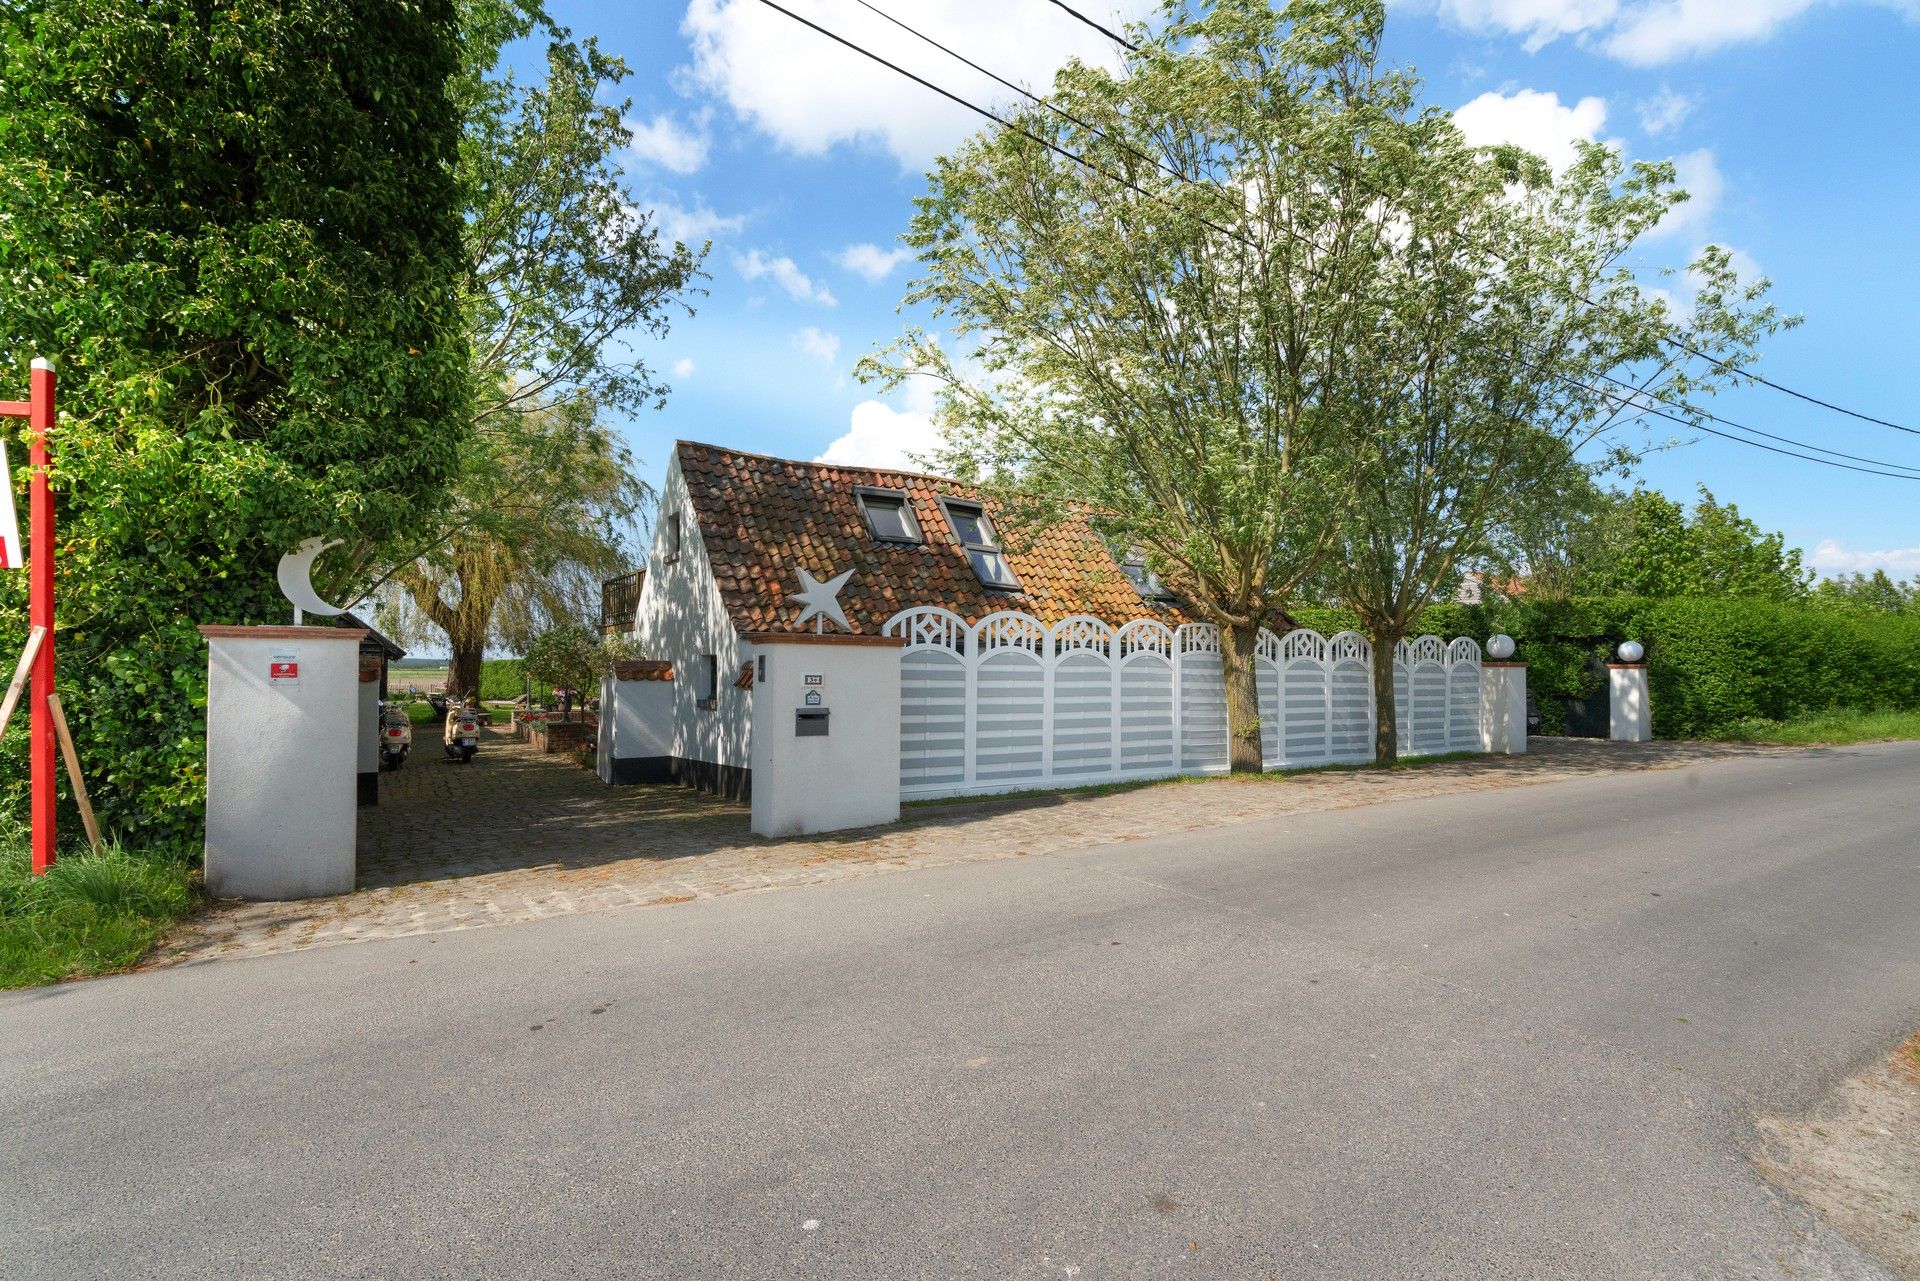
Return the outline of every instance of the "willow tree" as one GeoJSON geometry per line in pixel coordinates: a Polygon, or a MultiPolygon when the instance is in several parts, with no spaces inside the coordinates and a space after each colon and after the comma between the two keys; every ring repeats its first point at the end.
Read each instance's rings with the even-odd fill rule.
{"type": "Polygon", "coordinates": [[[1198,14],[1171,3],[1120,72],[1072,63],[1058,74],[1047,101],[938,160],[907,237],[924,267],[907,301],[929,304],[961,339],[952,353],[924,331],[911,331],[887,354],[862,362],[868,378],[935,377],[947,447],[939,462],[1035,508],[1072,503],[1090,509],[1222,635],[1232,768],[1262,768],[1254,654],[1258,635],[1326,556],[1346,486],[1337,444],[1355,429],[1349,386],[1387,308],[1377,284],[1394,235],[1366,193],[1400,162],[1388,137],[1414,109],[1409,79],[1377,68],[1378,14],[1372,7],[1299,0],[1278,13],[1264,0],[1219,0],[1198,14]]]}
{"type": "Polygon", "coordinates": [[[429,510],[411,536],[377,550],[407,600],[389,600],[381,615],[403,635],[421,636],[420,619],[445,634],[451,651],[450,688],[473,692],[490,639],[518,649],[549,627],[590,614],[600,579],[631,567],[635,521],[649,496],[611,421],[662,403],[668,389],[632,350],[636,339],[662,336],[695,288],[701,253],[662,240],[654,221],[631,202],[618,161],[632,139],[613,93],[628,72],[623,62],[551,25],[538,5],[505,0],[471,0],[461,7],[466,63],[454,94],[465,121],[457,173],[466,199],[467,314],[472,353],[459,473],[446,501],[429,510]],[[529,35],[547,39],[544,80],[523,85],[499,58],[502,48],[529,35]]]}
{"type": "Polygon", "coordinates": [[[1696,402],[1753,359],[1756,340],[1786,322],[1764,301],[1766,282],[1740,283],[1728,252],[1709,246],[1689,269],[1698,291],[1684,308],[1640,285],[1622,260],[1683,199],[1668,163],[1625,164],[1607,147],[1587,144],[1563,173],[1514,148],[1471,149],[1445,112],[1430,112],[1403,124],[1391,185],[1374,188],[1378,208],[1397,233],[1380,275],[1389,304],[1347,388],[1355,429],[1340,441],[1355,497],[1337,524],[1338,540],[1324,577],[1333,595],[1357,613],[1372,646],[1377,758],[1391,761],[1399,753],[1393,652],[1427,605],[1445,593],[1464,566],[1496,549],[1506,533],[1537,525],[1541,508],[1588,493],[1593,475],[1629,467],[1639,451],[1631,426],[1659,414],[1683,424],[1701,415],[1696,402]]]}

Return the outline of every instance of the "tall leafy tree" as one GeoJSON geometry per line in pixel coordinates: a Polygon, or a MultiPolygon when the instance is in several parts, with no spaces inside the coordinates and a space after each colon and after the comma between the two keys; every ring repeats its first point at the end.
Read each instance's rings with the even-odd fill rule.
{"type": "Polygon", "coordinates": [[[1394,237],[1364,190],[1369,172],[1399,163],[1376,140],[1381,128],[1411,110],[1410,81],[1371,66],[1377,23],[1348,5],[1294,2],[1278,15],[1262,0],[1220,0],[1200,13],[1173,2],[1121,74],[1073,63],[1057,75],[1048,102],[1014,117],[1019,128],[980,135],[937,163],[907,238],[925,268],[908,301],[929,303],[962,339],[955,353],[921,330],[861,366],[866,376],[895,380],[924,374],[938,380],[948,468],[1003,489],[1012,503],[1085,505],[1222,633],[1232,768],[1261,768],[1254,657],[1258,632],[1320,564],[1346,487],[1332,448],[1354,426],[1347,388],[1386,311],[1377,281],[1394,237]]]}
{"type": "Polygon", "coordinates": [[[1720,502],[1703,485],[1691,511],[1656,490],[1638,489],[1625,498],[1609,522],[1609,533],[1581,576],[1583,594],[1664,597],[1733,596],[1789,601],[1807,597],[1811,576],[1798,549],[1788,546],[1782,533],[1764,531],[1733,504],[1720,502]]]}
{"type": "Polygon", "coordinates": [[[628,567],[634,552],[633,525],[648,496],[610,420],[663,402],[667,389],[632,351],[638,337],[663,335],[675,313],[689,314],[704,251],[662,241],[654,222],[628,198],[618,160],[630,140],[622,104],[609,99],[628,71],[622,62],[552,26],[538,6],[473,0],[464,7],[465,69],[456,86],[464,121],[458,175],[466,201],[467,315],[471,338],[470,390],[459,425],[466,442],[450,500],[406,538],[377,550],[412,605],[387,616],[415,635],[407,620],[426,620],[447,637],[452,656],[449,684],[460,692],[476,690],[486,645],[495,639],[517,649],[550,626],[582,616],[600,579],[628,567]],[[531,34],[546,39],[544,79],[523,85],[500,56],[507,44],[531,34]]]}
{"type": "MultiPolygon", "coordinates": [[[[398,533],[453,473],[471,380],[460,288],[466,271],[454,174],[460,130],[448,87],[458,70],[458,37],[450,0],[395,6],[315,0],[221,6],[197,0],[32,0],[0,7],[0,353],[0,384],[19,384],[27,355],[43,352],[60,362],[61,416],[53,446],[60,525],[60,679],[102,817],[136,840],[191,843],[201,820],[205,654],[196,623],[286,621],[288,609],[273,587],[273,560],[304,536],[332,533],[379,539],[398,533]]],[[[22,576],[0,575],[0,614],[6,634],[24,636],[22,576]]],[[[17,736],[0,761],[9,794],[21,784],[17,736]]]]}
{"type": "Polygon", "coordinates": [[[1621,259],[1685,195],[1674,189],[1671,165],[1642,163],[1626,168],[1613,150],[1588,145],[1562,174],[1515,148],[1471,149],[1444,113],[1427,112],[1400,122],[1395,152],[1401,159],[1381,192],[1381,206],[1400,233],[1382,276],[1391,307],[1350,390],[1358,429],[1342,439],[1356,496],[1339,523],[1338,552],[1327,561],[1333,593],[1356,611],[1373,647],[1378,757],[1397,756],[1393,652],[1428,604],[1444,595],[1469,561],[1487,555],[1505,523],[1566,492],[1578,498],[1596,473],[1628,466],[1638,450],[1622,429],[1654,412],[1689,418],[1688,402],[1727,380],[1727,365],[1751,362],[1758,338],[1784,323],[1764,301],[1765,281],[1742,286],[1724,249],[1707,248],[1690,269],[1702,285],[1683,316],[1636,281],[1621,259]]]}

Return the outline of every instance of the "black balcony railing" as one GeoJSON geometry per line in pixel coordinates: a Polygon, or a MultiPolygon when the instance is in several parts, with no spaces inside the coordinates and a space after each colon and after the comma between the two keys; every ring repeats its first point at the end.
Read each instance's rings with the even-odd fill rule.
{"type": "Polygon", "coordinates": [[[600,627],[603,635],[631,632],[635,626],[637,610],[645,571],[641,570],[603,582],[600,627]]]}

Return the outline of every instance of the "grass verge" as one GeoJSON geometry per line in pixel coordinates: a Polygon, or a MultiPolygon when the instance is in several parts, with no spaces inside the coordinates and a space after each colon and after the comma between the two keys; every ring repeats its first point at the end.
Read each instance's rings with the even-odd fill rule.
{"type": "Polygon", "coordinates": [[[1839,709],[1825,712],[1804,714],[1785,721],[1754,718],[1736,722],[1714,737],[1724,741],[1745,741],[1805,745],[1837,745],[1920,738],[1920,711],[1866,711],[1839,709]]]}
{"type": "Polygon", "coordinates": [[[33,876],[26,842],[13,839],[0,848],[0,989],[26,987],[70,978],[111,973],[132,967],[172,925],[192,909],[196,897],[188,863],[163,855],[137,854],[110,845],[99,855],[76,853],[60,857],[46,876],[33,876]]]}
{"type": "Polygon", "coordinates": [[[1258,774],[1185,774],[1066,787],[983,793],[909,801],[903,803],[903,809],[998,801],[1012,801],[1057,797],[1097,797],[1163,786],[1218,783],[1237,780],[1247,782],[1281,781],[1298,776],[1331,773],[1411,770],[1434,765],[1483,758],[1485,753],[1463,751],[1399,759],[1390,763],[1372,762],[1325,765],[1268,771],[1258,774]]]}

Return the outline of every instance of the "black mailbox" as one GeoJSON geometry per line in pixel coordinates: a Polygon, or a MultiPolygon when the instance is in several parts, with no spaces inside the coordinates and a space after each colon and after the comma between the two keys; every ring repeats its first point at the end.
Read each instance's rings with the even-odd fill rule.
{"type": "Polygon", "coordinates": [[[805,708],[796,710],[796,736],[827,736],[829,732],[829,710],[822,708],[805,708]]]}

